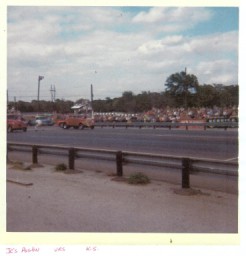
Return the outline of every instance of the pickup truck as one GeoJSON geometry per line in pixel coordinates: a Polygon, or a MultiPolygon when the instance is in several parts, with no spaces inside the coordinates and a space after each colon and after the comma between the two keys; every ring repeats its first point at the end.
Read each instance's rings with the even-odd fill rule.
{"type": "Polygon", "coordinates": [[[13,132],[15,130],[21,130],[25,132],[27,131],[27,124],[25,120],[21,116],[13,114],[9,114],[8,116],[7,114],[7,132],[13,132]]]}
{"type": "Polygon", "coordinates": [[[67,115],[63,120],[59,120],[57,123],[57,125],[61,127],[61,128],[68,129],[71,127],[72,127],[75,129],[82,129],[87,128],[94,129],[94,119],[85,117],[86,116],[78,115],[67,115]]]}

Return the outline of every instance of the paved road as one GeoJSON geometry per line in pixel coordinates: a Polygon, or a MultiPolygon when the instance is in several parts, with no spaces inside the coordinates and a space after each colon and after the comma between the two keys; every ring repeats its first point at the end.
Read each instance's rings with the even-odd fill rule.
{"type": "Polygon", "coordinates": [[[71,128],[68,131],[55,126],[53,127],[41,127],[37,132],[31,126],[26,133],[19,131],[7,134],[7,140],[13,142],[23,142],[41,144],[49,144],[84,147],[108,149],[154,153],[178,156],[182,156],[213,159],[217,159],[229,161],[237,161],[238,155],[238,134],[237,130],[219,130],[213,129],[205,131],[192,131],[178,130],[156,129],[147,128],[143,129],[133,128],[129,129],[119,128],[96,128],[93,130],[78,130],[71,128]]]}

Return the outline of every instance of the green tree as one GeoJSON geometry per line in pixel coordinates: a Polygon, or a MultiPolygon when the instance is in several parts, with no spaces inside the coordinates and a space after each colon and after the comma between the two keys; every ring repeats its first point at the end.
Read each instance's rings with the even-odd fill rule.
{"type": "Polygon", "coordinates": [[[171,97],[174,97],[178,105],[181,105],[185,107],[191,106],[195,102],[192,102],[194,96],[197,92],[198,87],[199,85],[198,80],[196,76],[192,74],[187,74],[186,71],[181,71],[183,72],[173,74],[168,77],[165,84],[166,88],[165,92],[168,92],[171,97]]]}
{"type": "Polygon", "coordinates": [[[217,92],[218,96],[218,105],[222,107],[234,106],[238,106],[238,101],[239,95],[238,86],[224,86],[220,84],[215,84],[214,86],[217,92]]]}
{"type": "Polygon", "coordinates": [[[137,95],[136,98],[136,112],[141,112],[150,110],[152,107],[150,94],[146,92],[142,92],[142,93],[137,95]]]}
{"type": "Polygon", "coordinates": [[[72,112],[71,108],[74,104],[74,102],[70,101],[66,101],[62,99],[63,100],[57,99],[56,98],[55,104],[55,108],[58,113],[68,113],[72,112]]]}
{"type": "Polygon", "coordinates": [[[238,106],[239,104],[239,86],[237,85],[228,85],[230,86],[226,86],[226,89],[230,95],[230,105],[233,106],[238,106]]]}
{"type": "Polygon", "coordinates": [[[133,93],[134,92],[128,91],[124,91],[126,92],[123,92],[120,102],[121,108],[122,106],[122,111],[125,112],[135,112],[136,104],[136,99],[133,93]]]}
{"type": "Polygon", "coordinates": [[[201,86],[199,86],[197,93],[197,106],[200,107],[212,107],[216,105],[218,106],[219,105],[218,98],[219,97],[217,92],[213,85],[209,85],[205,84],[201,86]]]}

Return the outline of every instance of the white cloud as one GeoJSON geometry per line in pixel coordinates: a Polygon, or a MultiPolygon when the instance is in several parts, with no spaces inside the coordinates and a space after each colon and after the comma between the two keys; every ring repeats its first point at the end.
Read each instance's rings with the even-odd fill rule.
{"type": "Polygon", "coordinates": [[[154,40],[146,42],[139,46],[138,51],[142,55],[147,58],[150,57],[154,57],[158,59],[160,57],[165,57],[169,59],[179,59],[189,58],[192,62],[196,61],[200,61],[203,59],[211,59],[215,60],[222,57],[233,55],[237,56],[238,36],[238,32],[229,32],[227,33],[220,33],[212,35],[208,35],[196,37],[185,37],[180,35],[168,36],[163,38],[159,40],[154,40]]]}
{"type": "Polygon", "coordinates": [[[186,29],[184,17],[188,15],[194,24],[208,19],[210,14],[207,9],[199,8],[195,11],[188,8],[154,8],[135,16],[131,13],[124,13],[118,8],[46,8],[11,8],[9,12],[8,37],[8,87],[10,96],[24,95],[35,98],[38,75],[44,75],[45,79],[41,83],[41,98],[50,99],[50,85],[55,83],[57,91],[57,97],[77,100],[78,96],[88,98],[90,92],[89,88],[90,84],[94,84],[95,98],[116,97],[121,95],[123,91],[132,90],[135,94],[144,91],[163,91],[166,78],[173,73],[181,71],[186,67],[198,77],[200,83],[206,83],[221,79],[221,83],[237,83],[237,66],[235,62],[238,44],[238,32],[217,33],[200,36],[191,36],[178,32],[160,36],[157,28],[172,26],[173,31],[175,26],[186,29]],[[168,23],[162,23],[165,18],[168,23]],[[147,27],[139,25],[145,23],[147,27]]]}
{"type": "Polygon", "coordinates": [[[168,36],[160,40],[153,40],[143,44],[138,49],[139,52],[145,54],[149,54],[158,53],[158,54],[166,50],[168,50],[168,48],[176,47],[176,46],[180,47],[180,46],[183,42],[183,37],[179,35],[175,35],[177,36],[168,36]]]}
{"type": "Polygon", "coordinates": [[[201,22],[206,21],[210,19],[212,15],[211,11],[205,8],[185,8],[179,7],[181,8],[152,7],[149,11],[141,12],[134,17],[133,20],[134,23],[139,23],[147,25],[150,24],[156,24],[156,30],[168,32],[177,32],[192,27],[201,22]]]}
{"type": "Polygon", "coordinates": [[[151,8],[148,12],[141,12],[138,14],[133,18],[133,22],[139,22],[150,23],[157,22],[161,20],[162,20],[165,15],[165,11],[169,10],[166,8],[161,8],[153,7],[155,8],[151,8]]]}
{"type": "Polygon", "coordinates": [[[203,55],[210,54],[208,53],[214,54],[219,53],[217,54],[222,54],[230,52],[237,52],[238,44],[238,32],[235,31],[224,33],[220,33],[209,35],[205,37],[199,37],[191,41],[191,50],[199,54],[203,55]]]}
{"type": "Polygon", "coordinates": [[[196,68],[195,67],[194,72],[201,74],[200,77],[208,84],[234,84],[235,82],[235,74],[237,71],[237,65],[233,62],[229,60],[221,59],[217,59],[219,60],[212,61],[200,62],[196,68]]]}

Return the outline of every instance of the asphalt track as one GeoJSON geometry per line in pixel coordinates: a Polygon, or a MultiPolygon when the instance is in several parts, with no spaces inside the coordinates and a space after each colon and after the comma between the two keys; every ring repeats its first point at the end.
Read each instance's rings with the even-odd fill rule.
{"type": "Polygon", "coordinates": [[[51,127],[40,127],[37,131],[31,126],[26,133],[20,131],[16,131],[7,135],[7,141],[16,142],[59,145],[105,149],[151,153],[187,157],[192,157],[217,160],[234,161],[238,161],[238,133],[237,129],[230,129],[226,130],[222,129],[195,130],[189,131],[175,129],[171,130],[160,128],[159,129],[145,128],[140,129],[136,128],[101,128],[97,127],[93,130],[88,129],[80,130],[71,128],[67,130],[62,129],[56,126],[51,127]]]}

